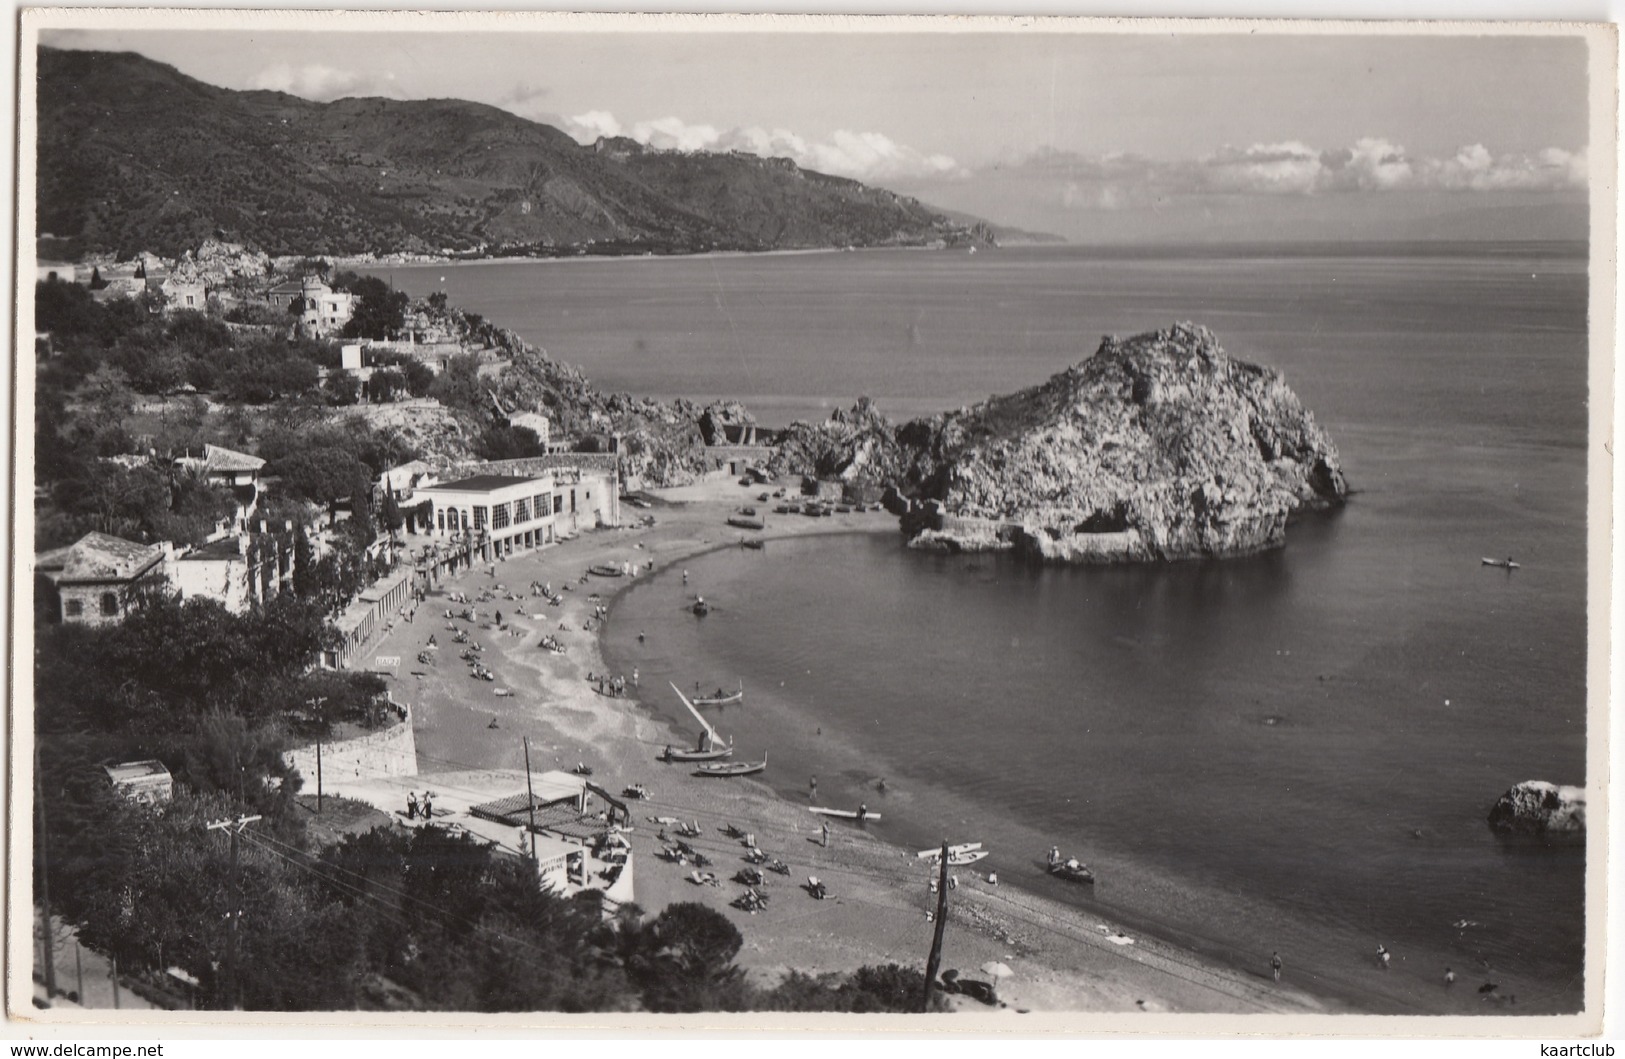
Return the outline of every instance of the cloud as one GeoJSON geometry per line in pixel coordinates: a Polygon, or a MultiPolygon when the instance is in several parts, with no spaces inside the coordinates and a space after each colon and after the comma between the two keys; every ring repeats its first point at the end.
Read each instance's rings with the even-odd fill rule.
{"type": "Polygon", "coordinates": [[[552,90],[544,86],[534,86],[521,81],[514,88],[497,100],[494,105],[526,119],[555,125],[560,120],[557,114],[550,110],[546,101],[552,90]]]}
{"type": "Polygon", "coordinates": [[[384,96],[392,98],[404,98],[393,74],[378,76],[339,69],[321,64],[308,64],[296,67],[287,63],[278,63],[258,72],[249,83],[252,88],[284,92],[318,102],[328,102],[339,98],[369,96],[384,96]]]}
{"type": "Polygon", "coordinates": [[[564,129],[580,142],[589,143],[601,136],[626,136],[653,148],[690,152],[703,151],[737,151],[763,157],[787,157],[806,169],[862,180],[964,176],[966,171],[951,157],[938,153],[925,153],[873,131],[836,130],[827,140],[813,141],[786,129],[752,126],[724,129],[671,116],[624,125],[607,111],[590,111],[564,119],[564,129]]]}
{"type": "Polygon", "coordinates": [[[1203,157],[1170,161],[1125,154],[1090,156],[1050,149],[1040,150],[1009,171],[1012,176],[1052,184],[1061,205],[1078,210],[1111,210],[1158,205],[1173,197],[1208,194],[1305,196],[1418,190],[1454,192],[1549,191],[1584,188],[1588,178],[1587,154],[1553,147],[1531,154],[1494,154],[1482,144],[1465,145],[1449,158],[1418,158],[1397,143],[1380,137],[1366,137],[1347,147],[1321,149],[1297,140],[1224,147],[1203,157]]]}

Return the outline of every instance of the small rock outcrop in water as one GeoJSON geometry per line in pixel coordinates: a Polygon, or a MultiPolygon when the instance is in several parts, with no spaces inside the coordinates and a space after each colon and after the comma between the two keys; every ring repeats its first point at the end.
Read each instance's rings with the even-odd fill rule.
{"type": "Polygon", "coordinates": [[[1339,505],[1349,493],[1334,445],[1276,371],[1228,358],[1207,329],[1183,324],[1125,339],[1105,338],[1094,355],[1036,387],[892,429],[865,407],[823,425],[791,428],[781,453],[783,469],[828,477],[862,470],[910,501],[902,524],[915,546],[951,550],[1013,549],[1053,562],[1149,561],[1245,555],[1283,545],[1288,519],[1298,512],[1339,505]]]}
{"type": "Polygon", "coordinates": [[[1583,788],[1557,785],[1543,781],[1526,781],[1511,788],[1498,799],[1487,817],[1490,828],[1500,834],[1517,834],[1547,837],[1577,838],[1584,836],[1586,795],[1583,788]]]}

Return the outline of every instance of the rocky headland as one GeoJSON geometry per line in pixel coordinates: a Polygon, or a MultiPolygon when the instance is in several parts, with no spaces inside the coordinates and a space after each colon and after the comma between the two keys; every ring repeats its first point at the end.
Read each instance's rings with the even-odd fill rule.
{"type": "Polygon", "coordinates": [[[894,428],[866,402],[821,424],[793,426],[783,438],[774,469],[888,486],[888,501],[916,546],[952,550],[1008,549],[1055,562],[1157,561],[1246,555],[1284,545],[1288,522],[1297,513],[1340,505],[1349,492],[1333,443],[1276,371],[1227,357],[1208,329],[1181,324],[1124,339],[1106,337],[1094,355],[1039,386],[894,428]]]}

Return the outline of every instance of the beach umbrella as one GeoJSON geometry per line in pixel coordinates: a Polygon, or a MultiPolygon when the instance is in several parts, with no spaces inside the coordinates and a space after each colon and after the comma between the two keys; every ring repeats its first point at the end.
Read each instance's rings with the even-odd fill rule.
{"type": "Polygon", "coordinates": [[[1014,975],[1013,970],[1007,965],[998,961],[991,961],[982,965],[981,970],[992,978],[992,986],[996,996],[999,980],[1014,975]]]}

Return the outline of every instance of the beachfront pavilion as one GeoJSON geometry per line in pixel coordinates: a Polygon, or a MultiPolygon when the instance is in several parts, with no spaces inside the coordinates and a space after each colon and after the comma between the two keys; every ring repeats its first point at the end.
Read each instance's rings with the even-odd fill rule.
{"type": "Polygon", "coordinates": [[[552,474],[523,477],[478,475],[421,489],[419,494],[431,502],[428,532],[436,537],[462,543],[471,561],[476,558],[485,562],[556,542],[552,474]]]}
{"type": "Polygon", "coordinates": [[[471,770],[463,772],[382,776],[344,783],[341,794],[388,813],[397,827],[413,828],[432,825],[467,834],[493,847],[499,854],[531,861],[543,886],[567,897],[590,889],[602,893],[605,917],[635,898],[633,855],[621,831],[630,825],[627,805],[580,776],[554,769],[527,775],[520,770],[471,770]],[[419,789],[431,796],[435,809],[433,822],[403,811],[419,789]]]}

